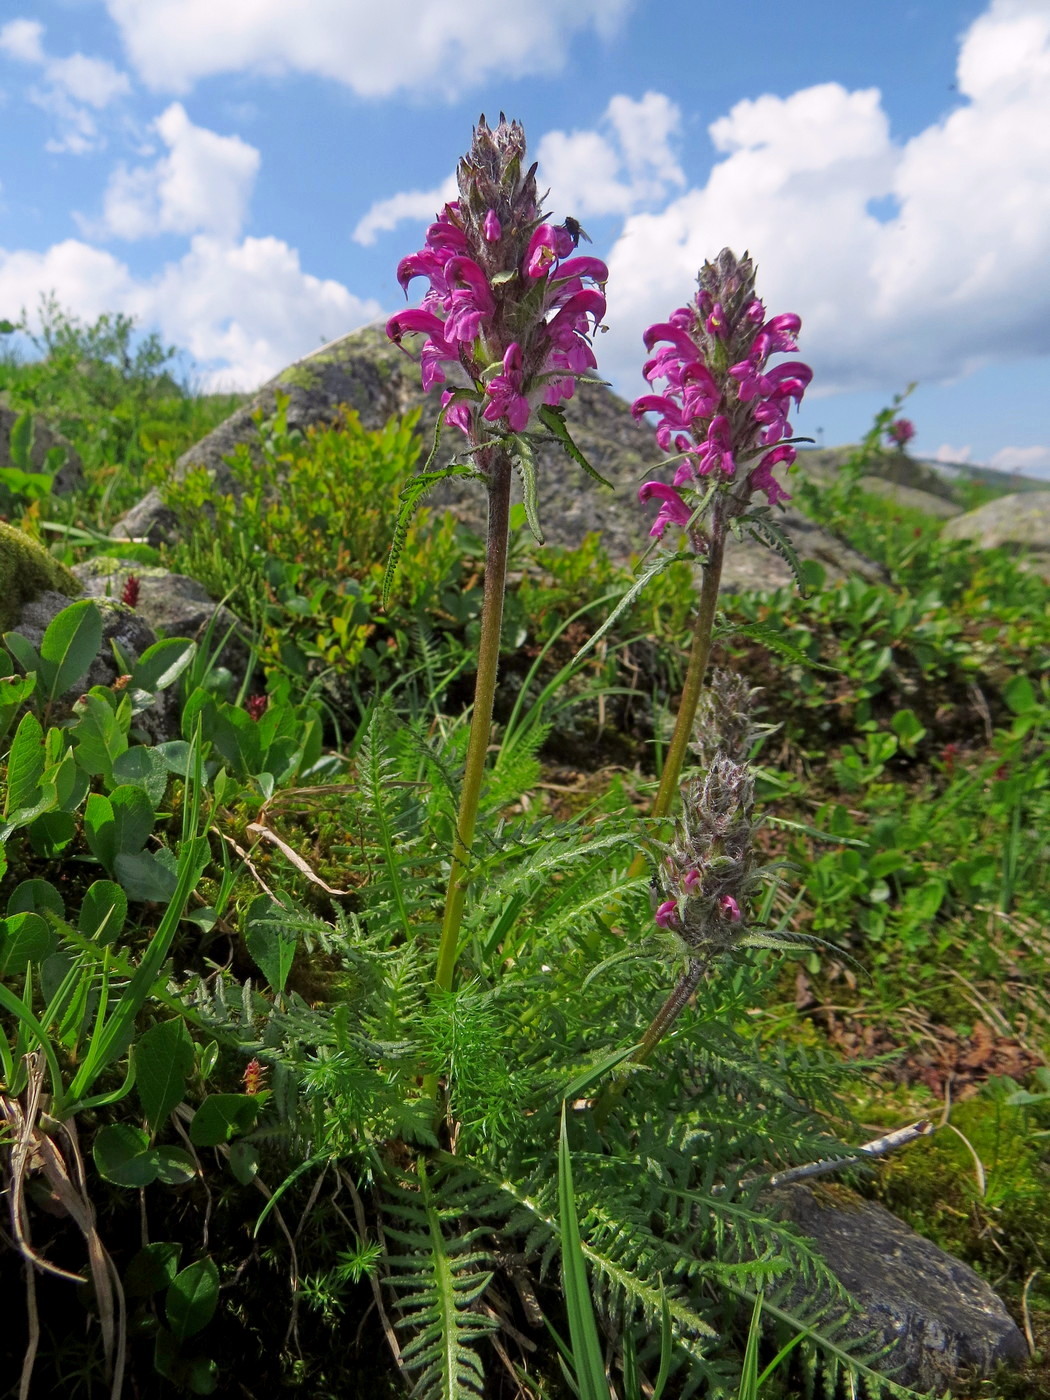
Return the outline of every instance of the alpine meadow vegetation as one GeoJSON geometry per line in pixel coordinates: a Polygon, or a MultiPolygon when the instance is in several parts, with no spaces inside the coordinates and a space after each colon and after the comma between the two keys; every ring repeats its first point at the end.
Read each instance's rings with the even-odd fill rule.
{"type": "Polygon", "coordinates": [[[1050,587],[1025,561],[940,539],[935,520],[864,487],[884,463],[904,460],[915,429],[895,401],[829,477],[810,470],[788,418],[810,384],[798,315],[765,309],[753,260],[724,249],[701,267],[692,298],[644,335],[646,392],[632,410],[653,423],[657,451],[635,503],[652,547],[624,568],[591,536],[575,549],[543,544],[537,477],[540,449],[555,445],[583,491],[610,489],[572,437],[578,384],[602,384],[596,346],[609,274],[571,214],[546,212],[519,123],[479,121],[448,202],[396,276],[428,290],[387,324],[442,402],[432,443],[420,442],[418,413],[371,431],[349,410],[330,428],[290,428],[285,399],[227,463],[236,494],[220,494],[204,470],[173,477],[175,459],[236,406],[180,387],[169,350],[118,315],[86,327],[47,302],[35,342],[24,318],[1,322],[0,386],[16,420],[0,498],[9,523],[69,588],[73,565],[106,562],[109,596],[74,598],[42,625],[6,631],[0,668],[0,1020],[5,1358],[15,1395],[413,1397],[423,1400],[783,1400],[915,1394],[894,1377],[893,1349],[855,1326],[856,1306],[815,1245],[778,1209],[775,1186],[831,1173],[969,1262],[1000,1292],[1033,1346],[1031,1365],[998,1378],[952,1381],[953,1397],[1050,1396],[1046,1192],[1050,1137],[1046,832],[1050,823],[1050,587]],[[152,573],[169,567],[203,583],[216,609],[197,637],[163,636],[131,655],[109,627],[141,606],[152,573]],[[805,514],[872,562],[874,573],[829,585],[822,565],[798,559],[782,509],[788,487],[805,514]],[[720,586],[728,540],[761,543],[789,565],[793,587],[737,593],[720,586]],[[171,543],[119,540],[114,521],[154,482],[179,526],[171,543]],[[30,462],[35,423],[47,420],[81,457],[84,483],[68,495],[51,490],[62,461],[30,462]],[[428,493],[462,477],[486,499],[487,529],[480,539],[428,493]]]}

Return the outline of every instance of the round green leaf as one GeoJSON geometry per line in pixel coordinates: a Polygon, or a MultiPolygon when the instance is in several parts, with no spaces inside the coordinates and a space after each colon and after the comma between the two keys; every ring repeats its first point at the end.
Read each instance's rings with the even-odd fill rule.
{"type": "Polygon", "coordinates": [[[166,1312],[169,1325],[174,1336],[179,1341],[184,1341],[202,1330],[213,1316],[218,1301],[219,1283],[218,1270],[210,1256],[205,1256],[180,1272],[171,1283],[166,1294],[166,1312]]]}
{"type": "Polygon", "coordinates": [[[214,1146],[229,1141],[232,1137],[248,1131],[253,1127],[262,1105],[260,1097],[241,1094],[214,1094],[208,1096],[197,1111],[190,1125],[190,1140],[196,1146],[214,1146]]]}
{"type": "Polygon", "coordinates": [[[24,880],[14,888],[8,900],[7,911],[9,915],[25,912],[50,913],[64,919],[65,910],[64,901],[56,888],[49,881],[41,879],[24,880]]]}
{"type": "Polygon", "coordinates": [[[111,880],[99,880],[92,883],[84,895],[78,922],[79,931],[87,938],[95,939],[104,946],[113,943],[123,930],[128,910],[128,899],[121,886],[111,880]]]}
{"type": "Polygon", "coordinates": [[[76,833],[76,823],[71,813],[63,811],[44,812],[32,822],[28,829],[29,839],[34,851],[46,860],[55,859],[70,845],[76,833]]]}
{"type": "Polygon", "coordinates": [[[132,1296],[145,1297],[168,1286],[176,1275],[182,1247],[178,1242],[162,1241],[147,1245],[134,1256],[128,1265],[124,1278],[125,1289],[132,1296]]]}
{"type": "Polygon", "coordinates": [[[152,1183],[158,1176],[158,1163],[149,1143],[148,1135],[142,1130],[127,1124],[112,1124],[102,1128],[96,1136],[93,1146],[93,1156],[97,1170],[107,1180],[121,1186],[138,1188],[152,1183]]]}
{"type": "Polygon", "coordinates": [[[0,921],[0,974],[23,975],[27,962],[39,963],[52,954],[57,944],[57,936],[41,916],[34,912],[22,912],[0,921]]]}

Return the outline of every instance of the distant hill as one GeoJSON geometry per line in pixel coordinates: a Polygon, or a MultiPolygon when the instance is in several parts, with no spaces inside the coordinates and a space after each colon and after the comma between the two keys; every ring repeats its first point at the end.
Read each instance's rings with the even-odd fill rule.
{"type": "MultiPolygon", "coordinates": [[[[1008,473],[972,463],[948,463],[932,459],[914,457],[894,450],[887,450],[868,468],[870,474],[909,488],[923,491],[960,504],[958,487],[970,483],[977,484],[998,496],[1023,492],[1050,490],[1050,482],[1013,473],[1008,473]]],[[[854,444],[827,448],[800,449],[798,456],[799,468],[819,481],[838,469],[857,449],[854,444]]]]}

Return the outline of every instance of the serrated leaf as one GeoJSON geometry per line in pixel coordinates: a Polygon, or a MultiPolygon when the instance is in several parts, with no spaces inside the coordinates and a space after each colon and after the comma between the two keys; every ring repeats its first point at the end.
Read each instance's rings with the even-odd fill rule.
{"type": "Polygon", "coordinates": [[[753,538],[771,548],[787,563],[795,579],[800,594],[804,599],[809,596],[802,564],[790,539],[779,525],[772,518],[764,507],[739,518],[739,523],[747,527],[753,538]]]}
{"type": "Polygon", "coordinates": [[[114,761],[128,749],[128,738],[109,703],[101,696],[88,693],[77,702],[75,709],[79,717],[71,732],[76,745],[74,753],[77,763],[88,776],[101,776],[108,785],[112,786],[114,761]]]}
{"type": "Polygon", "coordinates": [[[556,438],[568,456],[596,481],[610,489],[614,489],[613,484],[605,479],[592,466],[573,440],[564,419],[563,410],[549,405],[541,405],[538,417],[556,438]]]}
{"type": "Polygon", "coordinates": [[[162,850],[155,852],[118,852],[113,862],[113,872],[131,900],[164,904],[174,893],[178,881],[175,858],[171,853],[162,850]]]}
{"type": "Polygon", "coordinates": [[[814,660],[785,638],[784,634],[767,623],[751,623],[738,626],[728,624],[721,635],[733,635],[744,636],[760,643],[795,664],[810,669],[838,673],[840,668],[814,660]]]}
{"type": "Polygon", "coordinates": [[[544,538],[539,522],[538,513],[537,484],[535,462],[531,446],[523,435],[514,435],[507,441],[513,465],[522,483],[523,503],[529,527],[537,543],[543,546],[544,538]]]}
{"type": "Polygon", "coordinates": [[[151,1026],[139,1037],[132,1050],[132,1061],[135,1071],[135,1086],[146,1120],[155,1134],[171,1112],[184,1098],[187,1081],[194,1068],[195,1058],[194,1047],[183,1021],[177,1018],[151,1026]]]}
{"type": "Polygon", "coordinates": [[[579,662],[607,633],[619,617],[636,599],[652,579],[676,563],[684,560],[693,561],[696,556],[690,551],[680,551],[673,554],[661,556],[650,565],[624,594],[606,620],[577,653],[573,660],[573,665],[579,662]]]}
{"type": "Polygon", "coordinates": [[[246,923],[245,941],[250,955],[262,972],[270,986],[279,994],[283,994],[295,955],[298,940],[295,930],[286,928],[279,920],[280,908],[266,896],[259,896],[249,908],[246,923]]]}
{"type": "Polygon", "coordinates": [[[425,467],[421,473],[412,478],[399,493],[400,504],[382,585],[382,603],[384,608],[388,607],[394,577],[407,537],[411,523],[426,494],[442,481],[461,476],[483,480],[482,474],[473,467],[463,464],[453,463],[446,467],[434,470],[425,467]]]}

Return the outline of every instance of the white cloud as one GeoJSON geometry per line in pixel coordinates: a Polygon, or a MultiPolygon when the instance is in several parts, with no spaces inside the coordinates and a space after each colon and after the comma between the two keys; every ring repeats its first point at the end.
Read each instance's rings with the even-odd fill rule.
{"type": "Polygon", "coordinates": [[[457,186],[455,177],[451,176],[435,189],[428,191],[406,191],[375,202],[358,222],[351,234],[352,240],[362,245],[373,245],[379,233],[389,231],[405,220],[432,222],[447,202],[456,198],[457,186]]]}
{"type": "Polygon", "coordinates": [[[88,321],[105,311],[133,315],[144,329],[157,328],[164,339],[187,349],[203,367],[205,387],[254,388],[281,368],[326,341],[376,319],[381,310],[377,302],[357,297],[337,281],[316,278],[302,270],[297,251],[276,238],[247,238],[237,245],[200,233],[182,259],[167,265],[155,279],[141,280],[110,253],[76,240],[66,240],[43,253],[0,250],[0,306],[5,316],[16,316],[22,307],[34,308],[41,294],[54,292],[61,306],[88,321]]]}
{"type": "Polygon", "coordinates": [[[259,151],[236,136],[224,136],[193,124],[182,105],[174,102],[152,124],[169,151],[151,165],[130,168],[121,163],[110,178],[103,200],[103,217],[99,224],[80,218],[84,232],[134,239],[166,232],[187,234],[204,231],[231,239],[240,235],[260,161],[259,151]]]}
{"type": "Polygon", "coordinates": [[[42,64],[45,60],[42,42],[44,27],[40,22],[20,18],[7,22],[0,30],[0,50],[18,61],[33,64],[42,64]]]}
{"type": "Polygon", "coordinates": [[[972,457],[972,449],[970,445],[958,447],[947,444],[941,444],[933,454],[933,460],[947,464],[964,464],[970,462],[972,457]]]}
{"type": "Polygon", "coordinates": [[[0,50],[15,60],[41,69],[43,83],[29,88],[29,100],[55,119],[59,134],[46,142],[47,151],[80,154],[96,149],[103,144],[96,119],[88,108],[100,111],[131,91],[130,79],[107,61],[76,52],[63,58],[48,57],[43,44],[44,26],[38,22],[20,18],[8,22],[0,30],[0,50]]]}
{"type": "Polygon", "coordinates": [[[612,97],[600,121],[604,129],[567,132],[556,130],[544,134],[536,148],[541,184],[550,187],[550,209],[580,215],[625,214],[665,197],[670,187],[684,186],[685,177],[672,150],[672,141],[680,131],[681,115],[677,106],[663,94],[649,91],[638,102],[623,94],[612,97]]]}
{"type": "Polygon", "coordinates": [[[1012,472],[1034,476],[1045,476],[1050,474],[1050,446],[1034,445],[1024,447],[1006,446],[998,450],[991,458],[988,465],[997,471],[1012,472]]]}
{"type": "Polygon", "coordinates": [[[306,73],[343,83],[362,96],[378,97],[400,92],[450,97],[494,74],[511,76],[560,70],[572,35],[589,30],[608,36],[618,28],[632,0],[581,0],[569,7],[560,0],[531,0],[531,4],[494,6],[487,0],[387,0],[382,6],[366,0],[256,0],[107,0],[108,11],[120,30],[129,59],[145,83],[154,89],[184,93],[203,77],[225,72],[306,73]]]}
{"type": "Polygon", "coordinates": [[[960,377],[990,361],[1050,353],[1050,30],[1047,0],[995,0],[962,37],[958,65],[960,106],[904,144],[894,143],[878,89],[850,92],[836,83],[740,102],[709,128],[719,159],[704,186],[690,189],[659,212],[629,216],[609,258],[609,335],[603,339],[603,371],[626,380],[639,374],[641,331],[689,299],[699,266],[723,246],[751,252],[759,264],[759,289],[771,311],[797,310],[804,318],[802,350],[816,370],[815,393],[900,386],[913,379],[943,381],[960,377]],[[889,218],[874,218],[868,203],[890,197],[895,202],[889,218]]]}

